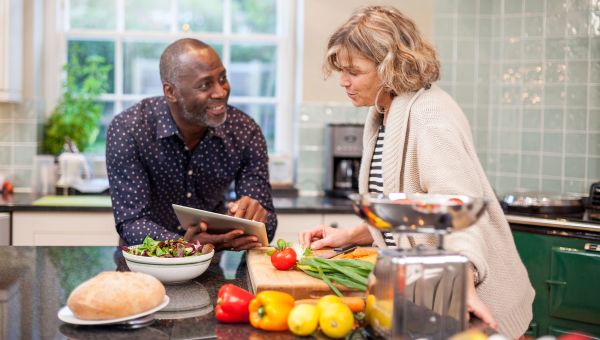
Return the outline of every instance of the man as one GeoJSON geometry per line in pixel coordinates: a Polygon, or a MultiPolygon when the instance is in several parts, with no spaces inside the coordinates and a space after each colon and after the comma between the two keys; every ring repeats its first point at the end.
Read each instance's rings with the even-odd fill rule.
{"type": "Polygon", "coordinates": [[[217,249],[248,249],[259,246],[256,236],[244,235],[241,229],[222,234],[209,234],[205,223],[182,230],[171,205],[178,204],[263,222],[266,224],[269,241],[274,237],[277,222],[272,201],[268,170],[268,157],[265,139],[258,125],[245,113],[227,104],[230,88],[225,69],[218,55],[213,48],[196,39],[180,39],[168,46],[160,57],[160,72],[164,96],[145,99],[115,117],[108,127],[106,156],[112,203],[117,231],[127,244],[140,244],[147,234],[156,239],[179,239],[182,235],[188,240],[198,240],[202,243],[213,243],[217,249]],[[233,181],[238,200],[225,207],[224,196],[233,181]]]}

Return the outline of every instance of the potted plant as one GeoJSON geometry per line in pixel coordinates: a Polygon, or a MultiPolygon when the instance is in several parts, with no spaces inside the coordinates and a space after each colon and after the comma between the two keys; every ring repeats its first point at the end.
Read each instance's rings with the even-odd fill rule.
{"type": "Polygon", "coordinates": [[[82,153],[89,146],[93,144],[99,132],[99,120],[102,114],[103,106],[95,101],[98,96],[106,91],[108,87],[108,75],[112,67],[111,65],[106,65],[103,57],[95,55],[86,57],[82,65],[81,60],[81,53],[77,49],[71,55],[69,62],[63,68],[66,73],[66,79],[63,85],[63,95],[47,122],[44,130],[43,151],[50,154],[57,155],[61,152],[66,139],[70,139],[82,153]]]}

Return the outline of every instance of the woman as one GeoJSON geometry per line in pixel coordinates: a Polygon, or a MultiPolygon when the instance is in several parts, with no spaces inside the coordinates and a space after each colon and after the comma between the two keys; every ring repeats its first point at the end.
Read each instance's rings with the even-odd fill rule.
{"type": "MultiPolygon", "coordinates": [[[[324,70],[328,76],[333,70],[340,73],[340,82],[354,106],[370,106],[363,137],[363,151],[359,182],[359,192],[399,192],[443,194],[459,194],[489,198],[489,206],[475,226],[445,237],[446,249],[463,254],[471,262],[467,301],[468,309],[488,324],[508,336],[516,339],[525,332],[532,317],[531,308],[534,294],[525,269],[519,257],[507,222],[477,157],[468,122],[458,105],[447,93],[432,83],[439,78],[439,62],[432,46],[424,40],[413,22],[393,7],[370,6],[360,9],[330,37],[324,70]]],[[[365,244],[374,243],[379,246],[394,245],[392,237],[371,231],[365,224],[342,230],[319,226],[299,234],[300,243],[318,250],[324,246],[335,247],[350,243],[365,244]]],[[[424,242],[424,238],[417,238],[417,242],[424,242]]]]}

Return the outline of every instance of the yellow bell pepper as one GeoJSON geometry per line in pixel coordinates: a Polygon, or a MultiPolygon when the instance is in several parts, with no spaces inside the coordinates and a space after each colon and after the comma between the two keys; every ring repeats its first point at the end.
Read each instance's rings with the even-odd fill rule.
{"type": "Polygon", "coordinates": [[[286,293],[277,291],[263,291],[256,296],[249,304],[250,317],[249,318],[252,326],[259,329],[271,331],[283,331],[288,330],[288,325],[287,321],[289,313],[293,308],[295,304],[294,298],[290,295],[286,293]]]}

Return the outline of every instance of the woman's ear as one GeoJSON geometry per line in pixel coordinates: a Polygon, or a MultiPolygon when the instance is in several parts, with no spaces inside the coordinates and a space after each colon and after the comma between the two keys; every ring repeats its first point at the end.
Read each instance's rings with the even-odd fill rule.
{"type": "Polygon", "coordinates": [[[168,82],[163,82],[163,92],[168,102],[176,102],[177,100],[175,94],[175,90],[176,90],[174,85],[168,82]]]}

